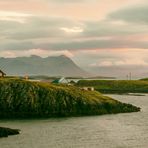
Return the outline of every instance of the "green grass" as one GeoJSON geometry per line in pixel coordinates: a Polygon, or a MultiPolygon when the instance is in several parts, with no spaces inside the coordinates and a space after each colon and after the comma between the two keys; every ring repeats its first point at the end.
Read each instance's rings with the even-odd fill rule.
{"type": "Polygon", "coordinates": [[[31,82],[23,80],[17,79],[12,79],[4,78],[0,80],[0,118],[25,118],[54,117],[73,116],[96,115],[112,113],[133,112],[141,110],[139,108],[129,104],[122,103],[113,99],[109,97],[104,96],[96,91],[92,92],[87,91],[83,91],[76,87],[72,86],[56,85],[38,82],[31,82]]]}
{"type": "Polygon", "coordinates": [[[80,80],[76,85],[80,87],[87,86],[93,86],[95,89],[96,90],[102,93],[148,93],[148,83],[147,81],[131,80],[80,80]]]}

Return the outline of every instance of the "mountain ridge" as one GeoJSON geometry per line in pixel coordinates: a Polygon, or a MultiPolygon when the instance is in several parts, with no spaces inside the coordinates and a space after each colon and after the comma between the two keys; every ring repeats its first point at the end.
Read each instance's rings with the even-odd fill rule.
{"type": "Polygon", "coordinates": [[[0,57],[0,68],[5,71],[8,75],[40,75],[59,76],[89,76],[91,75],[82,69],[77,65],[68,57],[64,55],[56,56],[49,56],[44,58],[36,55],[32,55],[28,57],[16,57],[10,58],[0,57]]]}

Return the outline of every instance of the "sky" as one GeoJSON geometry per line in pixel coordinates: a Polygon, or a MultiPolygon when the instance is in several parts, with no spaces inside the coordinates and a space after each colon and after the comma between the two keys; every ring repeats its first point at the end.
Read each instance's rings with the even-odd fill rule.
{"type": "Polygon", "coordinates": [[[71,58],[81,67],[98,75],[113,76],[121,76],[125,77],[128,73],[132,72],[133,76],[138,77],[148,75],[147,66],[148,68],[148,15],[148,0],[24,0],[0,0],[0,57],[14,57],[23,56],[38,55],[43,57],[61,55],[65,55],[71,58]]]}

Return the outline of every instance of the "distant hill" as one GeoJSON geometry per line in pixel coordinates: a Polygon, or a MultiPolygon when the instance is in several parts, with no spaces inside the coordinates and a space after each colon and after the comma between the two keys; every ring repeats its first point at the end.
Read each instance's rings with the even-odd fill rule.
{"type": "Polygon", "coordinates": [[[96,91],[98,91],[105,94],[109,93],[110,94],[117,94],[134,93],[148,93],[148,81],[132,80],[80,80],[76,85],[76,86],[81,87],[94,87],[96,91]]]}
{"type": "Polygon", "coordinates": [[[87,79],[92,79],[94,80],[97,79],[95,80],[100,79],[116,79],[116,77],[112,77],[102,76],[96,76],[92,77],[88,77],[87,79]]]}
{"type": "Polygon", "coordinates": [[[138,80],[144,81],[148,81],[148,78],[143,78],[141,79],[138,80]]]}
{"type": "Polygon", "coordinates": [[[1,69],[9,75],[20,75],[18,76],[25,75],[39,75],[58,76],[89,76],[90,74],[83,70],[78,66],[69,58],[63,55],[59,56],[43,58],[38,56],[33,55],[29,57],[25,57],[7,58],[0,58],[0,69],[1,69]]]}

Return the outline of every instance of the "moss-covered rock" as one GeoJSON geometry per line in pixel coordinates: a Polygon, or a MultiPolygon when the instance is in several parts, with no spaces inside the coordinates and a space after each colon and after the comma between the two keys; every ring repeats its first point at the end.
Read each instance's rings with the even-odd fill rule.
{"type": "Polygon", "coordinates": [[[37,82],[31,82],[23,80],[17,79],[0,79],[0,118],[21,118],[44,117],[71,116],[92,115],[96,115],[112,113],[133,112],[139,111],[140,108],[129,104],[125,104],[105,96],[97,92],[83,91],[76,87],[72,86],[57,85],[53,85],[45,83],[37,82]]]}
{"type": "Polygon", "coordinates": [[[0,137],[8,137],[10,135],[15,135],[19,134],[20,130],[16,129],[12,129],[8,128],[0,127],[0,137]]]}

